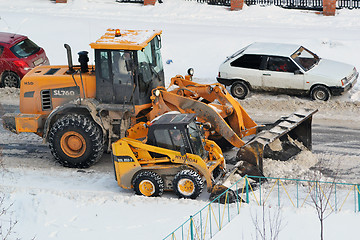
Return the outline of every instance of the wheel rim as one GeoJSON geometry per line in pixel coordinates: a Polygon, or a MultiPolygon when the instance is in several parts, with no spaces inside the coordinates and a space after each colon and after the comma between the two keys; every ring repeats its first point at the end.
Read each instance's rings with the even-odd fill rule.
{"type": "Polygon", "coordinates": [[[68,132],[67,132],[62,136],[60,141],[63,152],[67,155],[73,158],[81,157],[84,153],[86,149],[86,142],[84,137],[80,134],[76,132],[72,131],[68,132]]]}
{"type": "Polygon", "coordinates": [[[319,100],[324,100],[326,97],[326,93],[323,91],[317,91],[315,94],[315,98],[319,100]]]}
{"type": "Polygon", "coordinates": [[[17,87],[18,80],[16,76],[13,74],[7,74],[4,78],[4,86],[7,87],[17,87]]]}
{"type": "Polygon", "coordinates": [[[155,187],[153,183],[149,180],[142,180],[139,185],[139,189],[142,194],[146,196],[151,196],[153,195],[155,191],[155,187]]]}
{"type": "Polygon", "coordinates": [[[245,92],[245,91],[241,86],[237,85],[234,89],[234,92],[236,96],[243,96],[245,92]]]}
{"type": "Polygon", "coordinates": [[[195,189],[195,185],[194,182],[189,179],[181,179],[178,183],[178,189],[181,194],[185,196],[190,196],[194,193],[195,189]]]}

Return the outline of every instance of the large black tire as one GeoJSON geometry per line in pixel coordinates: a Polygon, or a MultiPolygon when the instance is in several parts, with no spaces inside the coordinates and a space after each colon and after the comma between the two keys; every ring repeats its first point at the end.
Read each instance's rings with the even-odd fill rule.
{"type": "Polygon", "coordinates": [[[134,189],[136,194],[151,197],[161,196],[163,194],[164,188],[164,183],[162,178],[156,173],[152,171],[143,171],[136,175],[134,179],[133,178],[133,183],[134,189]]]}
{"type": "Polygon", "coordinates": [[[311,90],[310,95],[313,100],[328,101],[330,99],[331,93],[329,89],[327,87],[319,85],[320,86],[316,86],[311,90]]]}
{"type": "Polygon", "coordinates": [[[202,191],[204,187],[204,183],[200,175],[195,171],[190,169],[186,169],[179,172],[175,175],[173,182],[173,189],[176,194],[180,197],[183,198],[188,198],[195,199],[199,196],[202,191]]]}
{"type": "Polygon", "coordinates": [[[244,82],[240,81],[237,81],[233,83],[230,90],[232,96],[241,99],[245,99],[249,92],[249,88],[248,87],[244,82]]]}
{"type": "Polygon", "coordinates": [[[85,168],[89,167],[98,161],[102,157],[104,145],[101,129],[94,122],[84,115],[73,114],[69,114],[57,120],[50,130],[48,139],[50,148],[55,160],[65,167],[78,168],[85,168]]]}
{"type": "Polygon", "coordinates": [[[2,74],[2,78],[1,81],[2,87],[10,87],[19,88],[20,82],[20,78],[16,73],[12,72],[5,72],[2,74]]]}

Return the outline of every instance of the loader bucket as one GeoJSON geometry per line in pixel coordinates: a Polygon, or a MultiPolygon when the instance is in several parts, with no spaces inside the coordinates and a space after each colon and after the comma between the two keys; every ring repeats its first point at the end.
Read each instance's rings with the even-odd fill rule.
{"type": "MultiPolygon", "coordinates": [[[[293,113],[287,117],[283,117],[274,123],[263,127],[259,129],[259,133],[242,147],[239,150],[236,157],[236,163],[232,168],[228,169],[226,173],[211,189],[210,199],[214,199],[228,189],[229,182],[233,179],[235,174],[239,174],[241,176],[247,175],[252,176],[259,176],[264,177],[263,170],[263,159],[266,158],[277,160],[285,161],[305,149],[311,150],[312,146],[311,128],[312,120],[312,115],[316,113],[318,110],[304,109],[293,113]]],[[[235,198],[240,199],[236,195],[236,191],[231,191],[228,195],[228,202],[232,202],[235,198]]],[[[220,202],[224,201],[224,197],[220,197],[220,202]]]]}
{"type": "Polygon", "coordinates": [[[244,175],[246,174],[254,176],[263,176],[263,158],[272,158],[270,159],[285,161],[305,149],[311,150],[312,146],[312,130],[311,126],[312,122],[312,115],[316,113],[318,110],[303,109],[293,113],[287,117],[283,117],[281,118],[273,124],[263,127],[258,134],[244,145],[238,152],[236,157],[238,162],[237,165],[238,171],[241,171],[244,175]]]}

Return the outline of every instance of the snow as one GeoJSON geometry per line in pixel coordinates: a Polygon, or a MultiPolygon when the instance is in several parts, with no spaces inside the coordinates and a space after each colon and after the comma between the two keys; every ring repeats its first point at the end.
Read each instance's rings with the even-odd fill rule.
{"type": "MultiPolygon", "coordinates": [[[[291,208],[281,208],[281,225],[282,229],[279,233],[279,239],[293,240],[298,239],[320,239],[320,226],[314,209],[301,209],[295,210],[291,208]]],[[[235,236],[238,239],[262,239],[260,238],[256,238],[256,233],[248,230],[254,228],[253,219],[262,217],[262,207],[245,208],[242,213],[229,224],[213,238],[217,240],[228,239],[233,239],[235,236]]],[[[350,239],[356,237],[354,229],[356,229],[359,217],[358,213],[350,212],[348,211],[330,215],[325,221],[324,234],[324,239],[350,239]]],[[[268,207],[265,210],[266,217],[271,216],[278,211],[277,208],[268,207]]],[[[269,229],[267,229],[268,235],[268,239],[270,239],[269,229]]],[[[269,223],[266,227],[269,228],[269,223]]]]}
{"type": "MultiPolygon", "coordinates": [[[[231,12],[227,7],[214,6],[181,0],[165,0],[154,7],[137,4],[120,4],[112,0],[68,0],[68,4],[56,4],[49,0],[0,0],[0,31],[14,32],[26,35],[46,50],[51,64],[67,64],[66,53],[63,44],[68,43],[73,49],[73,63],[77,62],[76,53],[84,50],[89,52],[90,63],[95,61],[89,44],[103,35],[108,28],[133,29],[162,29],[162,61],[172,60],[164,66],[167,83],[172,76],[185,73],[189,67],[195,68],[195,80],[204,83],[214,83],[219,65],[231,54],[253,42],[277,42],[303,45],[323,58],[331,59],[351,64],[360,70],[360,60],[356,53],[360,52],[360,10],[338,10],[335,17],[325,17],[310,11],[288,10],[276,7],[245,6],[243,10],[231,12]]],[[[12,204],[7,215],[0,217],[0,222],[6,225],[8,219],[17,220],[12,238],[37,239],[119,239],[159,239],[167,235],[207,203],[208,193],[203,193],[198,200],[179,199],[172,193],[166,193],[160,198],[148,198],[134,195],[133,191],[121,189],[114,179],[111,161],[107,154],[96,166],[84,171],[63,168],[54,163],[47,146],[41,144],[41,139],[33,134],[15,135],[0,128],[0,144],[5,145],[3,162],[4,168],[0,173],[0,192],[5,194],[5,205],[12,204]]],[[[330,122],[359,129],[360,111],[360,86],[358,82],[351,91],[339,97],[334,97],[328,102],[314,102],[304,98],[285,95],[253,94],[241,103],[250,116],[268,122],[304,107],[319,110],[314,121],[321,124],[330,122]]],[[[293,209],[283,208],[282,213],[287,223],[280,235],[280,239],[313,239],[319,236],[317,219],[312,208],[293,209]]],[[[330,216],[325,222],[325,239],[356,238],[356,225],[360,216],[352,211],[345,211],[330,216]]],[[[298,162],[274,162],[268,173],[298,177],[306,174],[319,158],[341,158],[343,164],[347,165],[354,160],[352,156],[333,156],[330,151],[328,156],[303,155],[298,162]]],[[[247,205],[240,216],[216,235],[215,239],[255,238],[251,215],[260,209],[247,205]]],[[[0,89],[1,103],[5,105],[18,105],[18,89],[0,89]]],[[[359,153],[358,148],[353,148],[354,153],[359,153]]],[[[231,157],[231,153],[225,153],[225,157],[231,157]]],[[[7,107],[3,106],[2,112],[6,112],[7,107]]]]}

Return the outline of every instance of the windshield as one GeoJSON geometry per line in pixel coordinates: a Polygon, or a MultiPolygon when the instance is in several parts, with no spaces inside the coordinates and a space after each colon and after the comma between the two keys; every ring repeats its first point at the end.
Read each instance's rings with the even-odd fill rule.
{"type": "Polygon", "coordinates": [[[28,39],[26,39],[18,43],[9,49],[14,53],[15,57],[16,56],[19,58],[24,58],[29,56],[39,51],[40,49],[40,47],[38,46],[30,40],[28,39]]]}
{"type": "Polygon", "coordinates": [[[303,47],[300,47],[296,52],[291,55],[291,58],[305,71],[307,71],[314,67],[320,60],[320,58],[315,54],[308,50],[303,47]]]}
{"type": "Polygon", "coordinates": [[[201,158],[204,158],[205,154],[205,151],[201,135],[200,136],[200,131],[197,125],[193,122],[192,122],[188,125],[189,135],[190,141],[194,150],[194,154],[201,156],[201,158]]]}
{"type": "Polygon", "coordinates": [[[161,46],[161,42],[159,37],[156,37],[142,50],[137,51],[137,55],[139,70],[139,83],[140,97],[144,97],[148,95],[152,88],[154,88],[161,83],[156,84],[152,84],[153,77],[159,81],[157,82],[163,82],[163,68],[161,54],[160,50],[161,46]]]}

